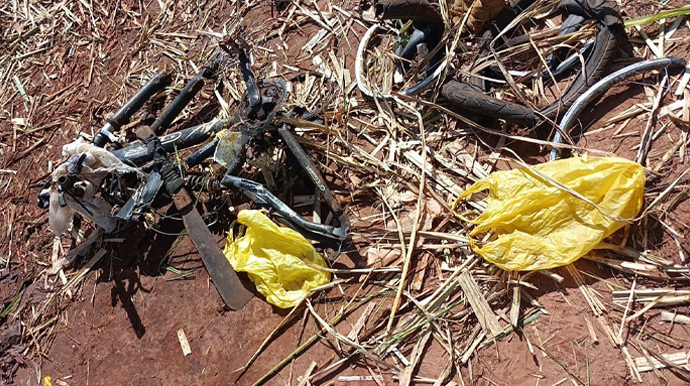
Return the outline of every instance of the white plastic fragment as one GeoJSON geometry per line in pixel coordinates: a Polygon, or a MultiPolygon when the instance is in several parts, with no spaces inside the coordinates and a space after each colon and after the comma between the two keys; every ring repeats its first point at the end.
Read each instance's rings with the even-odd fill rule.
{"type": "Polygon", "coordinates": [[[180,343],[183,354],[185,357],[191,354],[192,352],[188,340],[184,331],[181,327],[177,332],[178,339],[180,343]]]}
{"type": "Polygon", "coordinates": [[[116,174],[131,172],[143,178],[143,173],[136,168],[127,165],[106,149],[100,148],[79,138],[73,142],[63,146],[62,152],[63,156],[68,157],[68,161],[58,166],[51,174],[51,184],[47,189],[50,196],[49,203],[49,226],[55,235],[61,235],[70,228],[75,211],[87,218],[103,229],[108,233],[114,231],[117,225],[117,221],[111,217],[112,206],[100,197],[96,197],[96,187],[100,185],[104,177],[111,173],[116,174]],[[76,158],[80,157],[86,153],[79,175],[79,181],[74,184],[84,189],[84,194],[78,200],[67,194],[62,194],[65,206],[60,205],[61,192],[58,192],[57,182],[59,178],[68,174],[76,158]]]}
{"type": "Polygon", "coordinates": [[[242,134],[241,132],[227,130],[219,134],[219,141],[214,154],[213,159],[216,162],[227,168],[232,161],[237,159],[243,147],[242,134]]]}
{"type": "Polygon", "coordinates": [[[90,143],[85,141],[81,137],[76,140],[63,146],[62,151],[63,158],[75,155],[87,154],[80,176],[91,181],[93,183],[100,183],[102,179],[109,173],[116,172],[120,174],[126,172],[133,172],[143,177],[143,173],[138,169],[130,166],[124,163],[120,160],[111,152],[103,148],[98,147],[90,143]]]}
{"type": "Polygon", "coordinates": [[[69,206],[61,207],[59,203],[59,194],[56,189],[51,189],[49,205],[49,226],[53,233],[58,236],[61,235],[67,231],[71,225],[75,210],[69,206]]]}

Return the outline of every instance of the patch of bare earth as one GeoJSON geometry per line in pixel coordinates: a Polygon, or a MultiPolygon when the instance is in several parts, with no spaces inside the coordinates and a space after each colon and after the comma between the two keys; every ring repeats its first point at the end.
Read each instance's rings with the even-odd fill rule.
{"type": "MultiPolygon", "coordinates": [[[[675,95],[683,74],[649,74],[611,89],[580,116],[588,130],[578,143],[582,151],[600,150],[633,160],[648,121],[654,136],[647,158],[646,206],[657,201],[648,214],[608,240],[610,248],[596,250],[572,265],[538,273],[507,273],[475,256],[467,242],[468,225],[451,215],[450,204],[459,192],[488,171],[516,166],[511,153],[495,144],[503,143],[531,164],[546,160],[549,149],[520,140],[502,139],[469,127],[445,113],[406,99],[406,105],[364,97],[354,83],[355,52],[363,32],[372,24],[371,13],[360,14],[351,1],[233,3],[222,1],[122,1],[114,2],[11,0],[0,6],[0,220],[0,312],[8,311],[0,320],[0,384],[37,385],[50,375],[54,385],[254,384],[396,384],[525,385],[688,384],[688,363],[664,364],[657,370],[642,371],[644,363],[668,354],[687,353],[690,341],[686,324],[661,320],[688,313],[686,293],[665,308],[650,307],[640,294],[626,297],[630,290],[682,290],[686,288],[690,208],[688,178],[675,182],[688,168],[688,129],[681,104],[670,112],[681,119],[671,120],[664,108],[689,99],[688,89],[675,95]],[[280,77],[293,87],[285,109],[317,111],[324,124],[299,131],[302,143],[320,167],[352,222],[352,243],[332,264],[338,285],[313,297],[292,311],[274,308],[258,294],[241,311],[228,311],[214,287],[192,242],[187,237],[165,236],[139,224],[104,238],[90,251],[56,276],[47,274],[53,262],[92,234],[93,227],[84,223],[79,243],[67,237],[54,244],[47,213],[36,206],[36,194],[60,159],[61,146],[81,134],[92,135],[140,86],[161,69],[174,74],[174,88],[165,92],[159,103],[150,103],[121,134],[132,140],[132,129],[148,111],[156,113],[206,61],[224,31],[241,34],[250,45],[257,77],[280,77]],[[458,284],[460,273],[466,271],[491,309],[489,315],[504,332],[497,342],[491,342],[467,299],[468,289],[458,284]],[[177,337],[183,329],[193,352],[184,357],[177,337]],[[659,112],[649,113],[663,85],[659,112]],[[86,265],[101,249],[106,252],[91,268],[86,265]],[[422,179],[421,158],[432,171],[422,179]],[[166,265],[191,275],[184,277],[164,269],[166,265]],[[408,267],[401,286],[401,270],[408,267]]],[[[669,55],[690,59],[690,26],[686,17],[672,36],[665,38],[676,18],[643,26],[652,43],[669,55]]],[[[221,110],[212,86],[207,85],[171,129],[211,119],[221,110]]],[[[623,0],[622,13],[629,19],[684,5],[678,0],[663,4],[623,0]]],[[[234,62],[225,67],[223,97],[233,110],[243,89],[239,70],[234,62]]],[[[633,27],[627,30],[637,58],[654,57],[649,45],[633,27]]],[[[174,234],[183,230],[179,221],[156,221],[155,229],[174,234]]],[[[220,245],[230,220],[213,227],[220,245]]],[[[260,178],[259,167],[246,167],[245,176],[260,178]]],[[[236,207],[251,206],[238,195],[231,196],[236,207]]],[[[275,177],[293,183],[278,166],[275,177]]],[[[426,90],[418,98],[431,101],[433,90],[426,90]]],[[[294,191],[312,189],[297,183],[294,191]]]]}

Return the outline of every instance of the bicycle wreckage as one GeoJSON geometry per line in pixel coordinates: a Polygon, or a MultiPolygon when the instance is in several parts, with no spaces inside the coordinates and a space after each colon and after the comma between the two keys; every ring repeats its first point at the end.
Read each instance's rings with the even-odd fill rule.
{"type": "Polygon", "coordinates": [[[198,250],[209,274],[225,303],[233,310],[243,307],[253,295],[241,283],[232,267],[226,259],[196,206],[196,198],[189,191],[195,185],[208,192],[220,192],[236,188],[258,205],[275,213],[279,220],[308,238],[339,250],[347,237],[348,221],[341,207],[316,166],[284,123],[274,127],[287,96],[287,86],[282,80],[257,80],[252,72],[247,52],[237,41],[225,39],[210,64],[202,68],[158,117],[149,125],[142,125],[136,131],[138,141],[126,144],[116,134],[150,98],[159,93],[171,82],[171,77],[163,72],[155,76],[106,122],[89,143],[80,138],[62,148],[67,161],[57,167],[38,195],[38,205],[50,211],[49,224],[55,234],[60,235],[67,230],[75,213],[87,218],[109,234],[126,225],[140,222],[146,213],[154,209],[156,197],[168,196],[176,208],[190,237],[198,250]],[[316,196],[322,199],[337,224],[329,225],[308,220],[302,217],[260,183],[235,175],[245,162],[248,149],[257,145],[268,131],[274,129],[315,186],[316,196]],[[229,52],[238,54],[246,90],[242,108],[233,117],[213,121],[167,134],[166,130],[204,85],[205,80],[215,80],[229,52]],[[195,167],[211,157],[220,166],[213,169],[222,171],[203,178],[197,175],[186,175],[186,170],[195,167]],[[198,147],[177,164],[171,156],[180,150],[198,147]]]}
{"type": "MultiPolygon", "coordinates": [[[[153,78],[107,121],[90,143],[78,140],[63,147],[63,155],[70,158],[55,170],[39,195],[39,206],[50,209],[50,226],[58,236],[66,231],[75,212],[89,219],[109,234],[124,225],[138,222],[156,207],[156,197],[169,197],[176,208],[209,273],[225,302],[233,309],[241,308],[251,296],[241,283],[216,244],[189,191],[192,186],[208,192],[239,190],[257,204],[272,211],[279,220],[308,238],[340,251],[348,235],[348,219],[319,171],[291,132],[287,122],[292,115],[282,111],[288,92],[285,82],[276,79],[256,80],[243,44],[225,38],[210,65],[201,69],[159,116],[137,130],[138,141],[126,145],[116,134],[149,99],[163,90],[172,80],[163,72],[153,78]],[[261,151],[260,139],[269,132],[275,133],[306,173],[336,224],[310,221],[302,217],[259,182],[237,176],[245,161],[247,150],[261,151]],[[170,125],[209,79],[216,79],[227,52],[237,53],[246,90],[242,107],[234,116],[165,134],[170,125]],[[205,177],[185,173],[211,157],[217,171],[205,177]],[[178,151],[193,148],[193,152],[174,164],[170,156],[178,151]]],[[[378,0],[373,3],[380,20],[410,19],[397,34],[395,53],[411,73],[422,77],[418,83],[399,91],[398,95],[415,95],[434,83],[439,83],[440,99],[474,120],[500,119],[531,130],[550,122],[555,130],[554,146],[563,142],[561,134],[569,130],[580,111],[604,90],[630,76],[654,69],[661,70],[686,65],[682,59],[668,58],[634,64],[607,76],[605,71],[620,47],[625,48],[627,39],[616,3],[609,0],[570,0],[552,1],[520,0],[504,4],[503,0],[486,2],[499,7],[488,12],[487,27],[478,19],[473,21],[478,60],[465,82],[460,80],[461,71],[435,82],[451,65],[455,52],[447,52],[444,59],[441,51],[449,40],[436,3],[426,0],[378,0]],[[547,17],[559,16],[563,21],[559,28],[546,28],[546,55],[536,54],[539,60],[523,56],[534,44],[524,24],[535,23],[524,11],[541,13],[542,28],[547,17]],[[513,76],[532,87],[556,89],[551,100],[527,100],[511,82],[513,76]],[[513,88],[515,102],[490,96],[498,87],[510,92],[506,84],[513,88]],[[500,61],[497,52],[503,52],[507,60],[500,61]],[[553,122],[561,115],[563,119],[558,126],[553,122]],[[413,68],[413,57],[422,57],[413,68]],[[552,47],[550,39],[561,43],[552,47]]],[[[365,75],[365,53],[377,30],[392,30],[382,22],[371,27],[360,40],[355,67],[357,84],[363,95],[375,98],[392,98],[396,95],[376,87],[365,75]]]]}

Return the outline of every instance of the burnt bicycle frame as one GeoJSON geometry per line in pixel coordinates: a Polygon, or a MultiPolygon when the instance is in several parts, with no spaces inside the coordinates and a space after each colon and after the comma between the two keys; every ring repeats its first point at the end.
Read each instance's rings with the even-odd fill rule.
{"type": "MultiPolygon", "coordinates": [[[[214,79],[222,60],[220,54],[216,56],[209,66],[202,68],[197,75],[184,86],[180,93],[151,125],[150,129],[158,135],[163,149],[169,153],[194,147],[203,143],[208,143],[183,160],[187,167],[179,166],[184,169],[193,167],[212,156],[219,139],[210,139],[223,129],[232,126],[240,126],[242,151],[227,169],[226,173],[206,188],[217,190],[238,189],[258,205],[279,214],[281,221],[310,239],[333,245],[340,249],[347,236],[349,224],[343,210],[326,184],[321,174],[285,124],[276,130],[316,187],[317,191],[339,224],[337,227],[310,221],[302,217],[260,183],[233,175],[244,163],[245,151],[253,139],[267,131],[272,125],[287,95],[287,88],[282,81],[257,81],[251,71],[247,53],[232,42],[224,41],[239,53],[240,64],[247,89],[244,98],[245,106],[234,114],[231,118],[210,122],[160,136],[204,85],[204,79],[214,79]]],[[[129,122],[131,118],[149,99],[163,90],[170,82],[170,77],[163,72],[156,75],[110,118],[94,137],[92,143],[99,147],[105,147],[125,164],[142,169],[153,160],[153,152],[140,140],[123,147],[121,140],[113,133],[129,122]]],[[[127,202],[114,217],[125,222],[133,221],[132,214],[136,206],[139,211],[148,209],[163,183],[161,177],[155,170],[150,170],[145,181],[140,181],[134,194],[127,198],[127,202]],[[122,213],[128,204],[127,213],[122,213]]],[[[73,180],[77,177],[81,161],[77,163],[67,178],[58,182],[58,191],[75,196],[72,190],[73,180]]],[[[47,208],[49,199],[44,189],[39,195],[39,206],[47,208]]]]}

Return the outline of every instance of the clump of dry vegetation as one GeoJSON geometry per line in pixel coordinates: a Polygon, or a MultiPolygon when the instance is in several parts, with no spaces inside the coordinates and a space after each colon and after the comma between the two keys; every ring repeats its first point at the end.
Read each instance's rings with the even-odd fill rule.
{"type": "MultiPolygon", "coordinates": [[[[359,9],[352,2],[281,2],[256,5],[207,1],[192,5],[160,0],[152,13],[142,4],[122,2],[11,0],[0,7],[0,119],[0,182],[2,217],[0,278],[10,284],[0,292],[0,328],[8,339],[0,365],[9,380],[19,364],[38,366],[65,321],[63,312],[74,296],[89,296],[82,283],[117,239],[95,233],[78,235],[80,241],[54,240],[48,235],[46,215],[34,207],[35,192],[59,160],[59,147],[80,133],[89,137],[104,119],[160,69],[169,69],[178,84],[194,75],[222,36],[240,33],[250,46],[257,78],[280,77],[292,85],[285,111],[317,111],[320,122],[280,117],[295,127],[301,143],[325,171],[351,221],[352,246],[334,261],[333,284],[293,309],[273,332],[266,334],[266,345],[287,326],[307,317],[319,328],[261,379],[241,381],[263,384],[317,340],[328,339],[335,351],[333,357],[316,362],[301,378],[301,384],[317,383],[347,363],[359,363],[379,385],[392,378],[404,385],[415,383],[446,384],[472,378],[472,357],[518,331],[536,362],[553,360],[573,384],[590,384],[589,365],[574,369],[549,348],[549,340],[526,327],[552,312],[569,312],[567,305],[554,311],[540,304],[540,295],[566,285],[578,290],[591,311],[583,317],[592,343],[608,346],[623,357],[630,377],[641,382],[645,371],[668,379],[664,367],[680,377],[687,377],[687,342],[663,334],[667,329],[657,323],[688,324],[684,312],[690,296],[683,288],[687,284],[688,190],[687,154],[690,101],[687,72],[675,75],[659,74],[640,78],[646,97],[597,120],[574,151],[630,155],[645,141],[653,141],[645,160],[648,176],[643,217],[576,263],[553,271],[506,272],[488,263],[471,250],[467,237],[470,225],[452,215],[450,205],[465,188],[495,170],[545,160],[549,142],[504,124],[486,129],[437,102],[438,81],[414,97],[393,92],[386,98],[369,98],[358,91],[354,60],[360,37],[375,21],[372,11],[359,9]],[[432,377],[418,373],[426,351],[433,344],[441,348],[444,371],[432,377]],[[85,254],[72,267],[49,272],[55,260],[85,254]],[[269,16],[249,29],[246,20],[260,20],[253,11],[269,16]],[[138,43],[123,47],[122,40],[138,43]]],[[[672,15],[662,21],[638,19],[628,30],[636,57],[649,58],[668,54],[688,57],[690,27],[684,14],[672,15]]],[[[219,115],[231,114],[242,99],[243,86],[239,69],[229,62],[220,81],[226,86],[223,94],[205,89],[200,101],[189,106],[177,123],[189,120],[209,101],[220,104],[219,115]]],[[[391,54],[379,48],[367,50],[367,71],[378,78],[371,83],[395,85],[391,54]]],[[[472,35],[445,35],[444,49],[458,51],[472,35]]],[[[444,74],[462,70],[449,57],[444,74]]],[[[252,366],[261,346],[247,363],[252,366]]]]}

